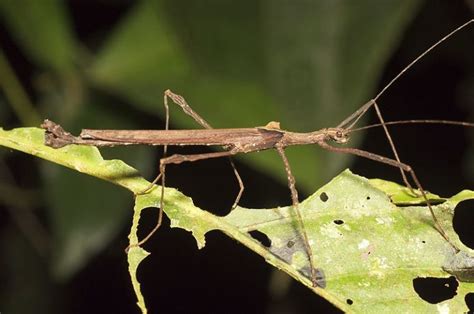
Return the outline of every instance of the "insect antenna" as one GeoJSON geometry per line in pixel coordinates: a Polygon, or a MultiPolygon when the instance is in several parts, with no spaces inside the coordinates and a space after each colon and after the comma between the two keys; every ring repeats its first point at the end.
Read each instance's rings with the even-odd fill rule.
{"type": "MultiPolygon", "coordinates": [[[[449,238],[443,228],[439,223],[424,190],[416,176],[414,170],[409,167],[405,169],[401,167],[402,163],[398,155],[398,153],[387,126],[391,124],[425,123],[444,123],[440,120],[424,120],[425,122],[414,120],[410,120],[411,122],[404,122],[394,121],[391,123],[386,123],[377,104],[377,100],[407,71],[413,67],[417,62],[442,43],[464,28],[474,22],[474,18],[465,23],[453,30],[427,49],[406,66],[391,80],[380,91],[374,98],[370,100],[355,112],[338,125],[338,127],[346,129],[347,132],[351,131],[367,129],[376,126],[369,126],[356,129],[352,129],[364,114],[372,107],[375,109],[378,118],[380,122],[377,126],[381,126],[383,129],[396,161],[400,165],[399,169],[402,177],[405,184],[413,194],[417,194],[409,182],[405,172],[410,173],[414,183],[420,192],[422,197],[426,201],[436,228],[445,240],[457,251],[460,251],[449,238]]],[[[471,127],[474,125],[469,123],[463,124],[459,124],[458,122],[445,120],[444,124],[449,124],[462,125],[471,127]]]]}
{"type": "MultiPolygon", "coordinates": [[[[474,123],[466,122],[462,121],[444,120],[425,119],[423,120],[408,120],[388,121],[383,124],[386,125],[393,125],[416,124],[430,124],[445,125],[449,125],[467,127],[474,127],[474,123]]],[[[347,130],[347,133],[350,133],[363,130],[375,128],[383,126],[382,122],[381,123],[374,124],[352,129],[347,130]]]]}

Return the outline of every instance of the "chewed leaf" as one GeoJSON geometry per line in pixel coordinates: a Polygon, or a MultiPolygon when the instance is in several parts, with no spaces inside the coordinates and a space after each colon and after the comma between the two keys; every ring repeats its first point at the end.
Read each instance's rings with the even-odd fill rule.
{"type": "MultiPolygon", "coordinates": [[[[225,217],[218,217],[196,207],[190,199],[174,189],[165,189],[164,211],[169,216],[172,226],[191,231],[201,249],[205,243],[205,234],[211,230],[220,230],[265,258],[267,262],[284,271],[314,291],[345,311],[369,313],[390,312],[467,312],[464,296],[474,290],[473,275],[473,251],[465,247],[458,239],[452,228],[452,220],[455,207],[461,202],[474,198],[474,191],[465,190],[450,198],[442,199],[430,195],[431,200],[442,202],[432,206],[440,223],[461,252],[456,253],[452,246],[444,240],[434,227],[428,208],[418,200],[421,205],[397,207],[395,200],[407,191],[393,183],[380,180],[368,180],[353,174],[347,169],[300,204],[299,208],[305,225],[318,275],[318,288],[313,288],[309,279],[310,267],[301,232],[292,207],[284,207],[268,209],[249,209],[238,207],[225,217]],[[445,278],[456,276],[458,283],[452,298],[433,304],[423,300],[415,291],[414,279],[428,277],[445,278]],[[252,237],[257,233],[267,239],[263,244],[252,237]]],[[[44,132],[33,127],[8,131],[0,130],[0,145],[14,148],[122,186],[136,193],[148,188],[148,182],[140,176],[135,169],[118,160],[104,160],[97,149],[92,147],[70,146],[58,149],[43,146],[44,132]]],[[[136,197],[132,227],[129,236],[131,245],[138,242],[137,231],[142,209],[160,206],[160,188],[154,188],[147,194],[136,197]]],[[[149,253],[133,245],[128,253],[129,271],[140,309],[146,313],[145,304],[136,275],[140,263],[149,253]]]]}
{"type": "MultiPolygon", "coordinates": [[[[448,268],[452,269],[453,261],[464,266],[462,275],[472,270],[472,251],[462,245],[452,229],[452,217],[456,204],[461,201],[474,198],[473,191],[467,191],[433,207],[442,225],[457,245],[466,251],[457,255],[451,246],[446,242],[434,228],[427,206],[397,207],[379,187],[385,188],[396,184],[379,180],[368,180],[345,171],[302,203],[300,208],[319,275],[320,288],[315,290],[340,308],[356,312],[386,312],[389,307],[391,312],[435,312],[437,306],[426,302],[418,296],[413,287],[413,279],[420,277],[449,277],[448,268]]],[[[293,270],[283,269],[310,288],[308,261],[291,206],[274,209],[236,209],[224,219],[235,225],[243,232],[259,231],[265,234],[271,243],[269,251],[287,264],[293,270]]],[[[454,312],[467,311],[462,292],[455,297],[442,303],[454,312]]],[[[473,283],[460,282],[459,291],[474,289],[473,283]]],[[[465,275],[458,280],[468,281],[469,276],[465,275]]],[[[449,271],[456,276],[462,272],[449,271]]],[[[396,192],[390,197],[398,197],[396,192]]],[[[406,192],[401,188],[399,193],[406,192]]]]}
{"type": "MultiPolygon", "coordinates": [[[[194,207],[188,198],[178,195],[176,191],[166,197],[165,210],[175,227],[180,227],[192,232],[201,248],[204,244],[204,234],[211,230],[220,230],[262,256],[267,262],[284,271],[340,308],[352,312],[408,311],[425,312],[435,311],[441,306],[454,312],[467,310],[464,300],[465,292],[474,289],[472,281],[472,252],[456,240],[456,244],[465,250],[457,254],[434,228],[427,206],[397,207],[382,190],[377,188],[378,182],[385,186],[387,182],[368,180],[345,171],[302,203],[300,207],[317,268],[319,288],[313,288],[309,279],[310,269],[306,252],[293,208],[287,207],[268,209],[250,209],[238,207],[225,217],[217,217],[194,207]],[[448,278],[451,274],[459,278],[457,295],[438,304],[431,304],[423,300],[414,289],[414,279],[427,277],[448,278]],[[253,238],[255,231],[269,239],[263,244],[253,238]]],[[[463,200],[474,199],[474,191],[464,191],[450,199],[433,207],[443,225],[452,239],[458,239],[451,229],[451,221],[454,207],[463,200]]],[[[143,208],[160,204],[147,203],[143,208]]],[[[152,195],[143,196],[152,199],[152,195]]]]}

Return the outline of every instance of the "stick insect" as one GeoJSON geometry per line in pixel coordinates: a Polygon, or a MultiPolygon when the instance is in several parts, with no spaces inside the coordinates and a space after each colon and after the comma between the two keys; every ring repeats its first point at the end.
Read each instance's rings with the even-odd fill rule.
{"type": "MultiPolygon", "coordinates": [[[[338,126],[305,133],[292,132],[280,129],[278,122],[271,122],[264,126],[251,128],[219,129],[213,129],[210,124],[192,109],[183,97],[167,89],[164,93],[164,103],[166,115],[165,130],[101,130],[83,129],[80,135],[76,137],[67,132],[59,125],[49,120],[45,120],[42,126],[46,131],[45,144],[57,148],[72,144],[99,146],[134,145],[138,144],[163,146],[165,156],[159,160],[159,174],[144,193],[151,189],[161,179],[161,201],[158,220],[153,230],[144,239],[130,246],[142,245],[155,233],[162,223],[166,170],[166,165],[223,157],[231,157],[238,154],[256,152],[269,149],[275,149],[282,160],[287,177],[293,207],[311,269],[311,282],[315,288],[317,284],[317,272],[315,266],[315,262],[302,216],[298,208],[299,201],[294,178],[285,151],[288,146],[315,144],[330,151],[355,155],[383,163],[399,169],[404,183],[412,194],[420,196],[424,199],[430,212],[435,228],[446,241],[457,251],[459,250],[450,239],[440,224],[427,197],[426,192],[423,188],[413,168],[400,160],[396,147],[386,125],[405,123],[434,123],[449,124],[474,127],[474,123],[440,120],[414,120],[385,122],[380,111],[377,101],[386,91],[396,81],[409,69],[422,58],[440,44],[459,31],[474,22],[473,18],[445,36],[421,54],[405,67],[373,98],[344,120],[338,126]],[[387,138],[394,156],[390,158],[355,148],[343,147],[333,144],[344,144],[348,142],[351,132],[369,128],[381,125],[387,138]],[[170,99],[205,129],[194,130],[169,130],[169,112],[168,99],[170,99]],[[182,146],[187,145],[216,146],[223,147],[222,151],[190,155],[175,154],[170,156],[166,156],[168,145],[182,146]],[[373,106],[380,123],[375,125],[358,128],[353,128],[363,115],[373,106]],[[410,184],[409,177],[414,184],[415,188],[410,184]]],[[[240,187],[239,192],[234,203],[233,208],[237,205],[244,190],[243,182],[234,164],[231,159],[231,165],[240,187]]]]}

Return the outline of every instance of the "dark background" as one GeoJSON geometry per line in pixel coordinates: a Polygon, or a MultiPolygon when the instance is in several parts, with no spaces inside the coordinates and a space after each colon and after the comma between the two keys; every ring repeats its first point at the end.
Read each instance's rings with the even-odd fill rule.
{"type": "MultiPolygon", "coordinates": [[[[29,211],[21,217],[13,212],[18,209],[3,197],[0,214],[2,258],[0,311],[7,313],[93,313],[98,312],[137,313],[138,309],[130,282],[124,253],[131,214],[131,196],[122,191],[126,212],[119,220],[117,230],[100,250],[83,261],[80,267],[66,276],[55,276],[53,257],[57,238],[55,222],[45,200],[50,194],[41,191],[48,182],[41,178],[48,175],[41,165],[47,163],[19,153],[2,150],[2,194],[15,195],[18,204],[24,201],[29,211]],[[46,239],[46,244],[34,244],[39,238],[46,239]]],[[[220,233],[208,233],[206,247],[199,251],[193,238],[183,230],[169,228],[169,221],[165,219],[165,225],[144,247],[153,254],[143,262],[138,273],[150,313],[264,313],[290,313],[337,312],[328,302],[296,283],[286,281],[259,257],[220,233]],[[274,293],[275,280],[285,287],[282,294],[274,293]]],[[[474,121],[474,57],[474,30],[471,26],[424,58],[385,94],[379,101],[386,120],[415,119],[438,119],[474,121]]],[[[425,189],[448,197],[465,188],[473,188],[474,168],[472,164],[474,135],[472,131],[459,127],[422,125],[393,127],[392,134],[402,159],[414,168],[425,189]]],[[[416,56],[451,30],[473,17],[473,3],[468,1],[428,1],[418,7],[401,32],[379,76],[379,81],[366,91],[371,97],[416,56]]],[[[177,187],[200,207],[220,215],[224,215],[232,203],[237,188],[226,160],[213,160],[170,168],[167,176],[169,185],[177,187]]],[[[66,6],[76,35],[90,51],[94,51],[136,3],[132,1],[68,1],[66,6]]],[[[44,91],[45,78],[37,74],[46,71],[29,58],[3,19],[0,28],[0,41],[3,52],[41,116],[52,115],[52,108],[43,106],[46,101],[54,102],[54,94],[44,91]]],[[[238,158],[237,165],[247,186],[240,205],[251,208],[267,207],[290,204],[290,198],[285,182],[267,171],[238,158]]],[[[160,128],[164,122],[146,110],[130,107],[130,99],[106,89],[92,87],[90,93],[95,101],[101,103],[99,111],[107,111],[108,106],[119,115],[135,121],[134,128],[160,128]]],[[[360,175],[400,182],[398,170],[356,157],[344,165],[360,175]]],[[[172,22],[184,43],[192,51],[193,44],[185,41],[192,37],[187,20],[193,12],[180,12],[184,5],[164,1],[169,16],[180,17],[172,22]]],[[[471,227],[473,201],[464,203],[456,213],[455,226],[465,244],[474,249],[471,227]]],[[[359,147],[382,155],[391,156],[382,133],[374,131],[367,134],[359,147]]],[[[0,114],[5,129],[24,125],[3,95],[0,114]]],[[[150,211],[141,218],[145,228],[151,228],[156,216],[155,211],[150,211]]],[[[159,158],[157,151],[150,149],[147,170],[152,173],[155,166],[151,160],[159,158]]],[[[301,183],[301,200],[317,188],[301,183]]],[[[205,62],[190,52],[193,63],[205,62]]],[[[116,157],[112,149],[103,154],[109,158],[116,157]]],[[[70,124],[78,130],[82,125],[77,121],[70,124]]],[[[377,123],[374,115],[365,123],[377,123]]],[[[210,1],[207,10],[215,8],[210,1]]],[[[205,151],[185,149],[185,152],[205,151]]],[[[217,59],[213,63],[225,62],[217,59]]],[[[215,14],[222,14],[217,8],[215,14]]]]}

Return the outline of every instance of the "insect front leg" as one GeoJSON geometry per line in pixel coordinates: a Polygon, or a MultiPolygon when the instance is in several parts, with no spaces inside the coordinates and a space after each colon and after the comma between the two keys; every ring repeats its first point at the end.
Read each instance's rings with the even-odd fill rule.
{"type": "MultiPolygon", "coordinates": [[[[390,146],[393,153],[396,161],[401,164],[402,163],[400,159],[395,145],[386,125],[381,113],[380,109],[375,100],[371,100],[371,101],[376,112],[378,118],[381,124],[390,146]]],[[[411,185],[408,180],[406,176],[405,171],[402,167],[399,167],[400,172],[402,176],[402,178],[405,184],[411,192],[415,195],[421,195],[424,193],[416,193],[416,192],[411,185]]]]}
{"type": "MultiPolygon", "coordinates": [[[[182,108],[183,112],[191,117],[200,125],[204,128],[208,129],[212,129],[212,126],[203,118],[199,114],[195,112],[182,96],[174,93],[169,89],[164,92],[164,104],[166,112],[166,129],[168,129],[168,120],[169,116],[168,97],[176,104],[182,108]]],[[[232,159],[229,156],[229,161],[239,186],[239,191],[233,203],[232,208],[233,209],[237,206],[239,202],[244,190],[244,186],[243,181],[232,159]]],[[[153,182],[155,183],[158,181],[159,177],[153,182]]]]}
{"type": "MultiPolygon", "coordinates": [[[[396,147],[388,129],[385,122],[375,98],[370,100],[355,112],[338,125],[338,127],[348,129],[350,130],[361,118],[372,106],[375,109],[377,117],[383,129],[392,151],[395,159],[397,162],[402,163],[399,157],[396,147]]],[[[421,195],[416,193],[406,176],[405,172],[402,167],[399,167],[400,172],[403,180],[405,184],[410,190],[414,195],[421,195]]]]}

